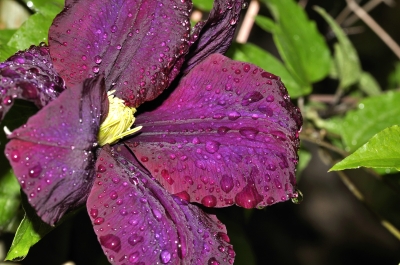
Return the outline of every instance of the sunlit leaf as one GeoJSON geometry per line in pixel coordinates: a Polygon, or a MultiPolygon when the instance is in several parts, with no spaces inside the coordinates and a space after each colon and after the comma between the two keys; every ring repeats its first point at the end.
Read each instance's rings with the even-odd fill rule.
{"type": "Polygon", "coordinates": [[[399,124],[400,110],[399,106],[400,104],[400,92],[388,92],[388,93],[378,96],[368,98],[360,102],[356,110],[348,112],[344,119],[341,133],[344,142],[348,150],[347,151],[353,152],[368,141],[375,134],[384,129],[393,125],[399,124]]]}
{"type": "Polygon", "coordinates": [[[315,9],[326,21],[330,26],[332,30],[335,34],[339,42],[334,45],[334,59],[336,67],[336,71],[339,79],[341,88],[346,88],[354,84],[359,80],[361,73],[361,68],[358,55],[356,50],[341,28],[327,12],[323,9],[319,7],[315,7],[315,9]]]}
{"type": "Polygon", "coordinates": [[[381,94],[381,89],[378,83],[375,79],[370,73],[366,72],[362,72],[361,75],[359,82],[359,87],[366,95],[371,96],[375,96],[381,94]]]}
{"type": "Polygon", "coordinates": [[[14,33],[17,31],[15,30],[0,30],[0,44],[6,44],[14,33]]]}
{"type": "Polygon", "coordinates": [[[271,54],[266,51],[255,45],[250,43],[242,44],[234,43],[236,44],[232,45],[227,55],[233,59],[240,61],[249,62],[257,65],[265,70],[274,74],[280,77],[288,90],[289,93],[292,98],[296,98],[303,95],[309,94],[311,91],[311,87],[301,83],[301,81],[297,80],[291,75],[283,64],[276,58],[271,54]]]}
{"type": "Polygon", "coordinates": [[[19,210],[20,200],[20,187],[18,182],[15,177],[12,173],[10,169],[3,173],[0,177],[0,231],[8,230],[7,228],[17,214],[19,210]]]}
{"type": "Polygon", "coordinates": [[[331,62],[330,51],[322,35],[318,32],[315,21],[309,20],[304,10],[293,0],[263,0],[270,10],[276,22],[273,32],[274,40],[279,52],[287,67],[293,75],[297,75],[304,80],[304,83],[312,83],[320,80],[327,76],[330,69],[331,62]]]}
{"type": "Polygon", "coordinates": [[[34,209],[30,207],[27,201],[24,205],[25,215],[16,233],[10,249],[7,255],[5,260],[16,261],[24,259],[28,253],[31,247],[34,245],[49,232],[54,228],[52,227],[42,221],[36,214],[34,209]]]}
{"type": "Polygon", "coordinates": [[[400,169],[400,126],[395,125],[380,132],[374,136],[364,145],[329,170],[334,171],[355,168],[361,167],[384,168],[393,168],[400,169]]]}

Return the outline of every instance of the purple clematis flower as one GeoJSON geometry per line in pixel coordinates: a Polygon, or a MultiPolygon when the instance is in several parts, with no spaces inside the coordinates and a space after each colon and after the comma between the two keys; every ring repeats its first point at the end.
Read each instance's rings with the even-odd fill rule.
{"type": "Polygon", "coordinates": [[[227,1],[217,0],[208,20],[198,23],[191,32],[189,18],[191,7],[190,1],[178,0],[159,1],[112,0],[67,0],[64,9],[55,19],[49,31],[49,46],[32,47],[26,51],[19,52],[0,65],[0,117],[3,118],[16,97],[34,102],[40,109],[26,124],[9,134],[6,154],[29,201],[43,221],[53,225],[67,212],[85,204],[103,250],[112,264],[232,264],[235,255],[224,225],[213,216],[202,211],[194,202],[208,207],[223,207],[235,204],[245,208],[264,207],[296,196],[294,171],[297,163],[298,135],[302,122],[300,112],[291,102],[284,86],[277,77],[251,64],[233,61],[223,56],[232,39],[243,1],[227,1]],[[133,119],[137,107],[139,112],[133,119]]]}

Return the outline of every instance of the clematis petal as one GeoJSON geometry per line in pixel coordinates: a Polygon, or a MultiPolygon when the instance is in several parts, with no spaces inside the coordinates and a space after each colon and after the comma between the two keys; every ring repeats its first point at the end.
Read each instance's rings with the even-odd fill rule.
{"type": "Polygon", "coordinates": [[[196,24],[191,35],[191,46],[182,70],[185,73],[189,72],[194,66],[198,64],[210,55],[216,53],[224,54],[227,50],[233,39],[243,5],[246,0],[216,0],[208,18],[206,21],[202,21],[196,24]]]}
{"type": "Polygon", "coordinates": [[[135,159],[123,145],[117,145],[112,148],[105,146],[101,151],[96,164],[97,176],[87,202],[87,209],[102,247],[110,262],[115,265],[130,264],[186,264],[190,265],[217,264],[232,264],[235,254],[226,233],[225,226],[218,221],[215,216],[205,214],[196,206],[192,205],[178,197],[170,196],[149,174],[135,159]],[[131,155],[127,158],[123,153],[131,155]]]}
{"type": "Polygon", "coordinates": [[[31,46],[28,50],[18,52],[3,63],[0,63],[0,121],[2,120],[7,112],[11,107],[16,98],[28,100],[33,102],[40,108],[44,106],[49,102],[54,99],[65,89],[64,82],[58,75],[53,68],[50,57],[48,47],[44,46],[39,47],[31,46]]]}
{"type": "Polygon", "coordinates": [[[166,1],[151,0],[147,1],[135,0],[121,0],[77,1],[67,0],[64,10],[56,17],[49,31],[50,52],[56,69],[65,80],[68,86],[79,83],[87,78],[100,74],[105,74],[107,90],[116,90],[115,95],[124,100],[130,107],[136,107],[145,101],[153,99],[161,93],[171,82],[178,73],[188,48],[188,42],[190,29],[189,14],[191,7],[191,1],[170,0],[166,1]]]}
{"type": "Polygon", "coordinates": [[[253,65],[233,61],[219,54],[214,54],[191,70],[167,99],[155,110],[137,115],[136,124],[143,126],[139,135],[125,142],[134,153],[137,158],[170,193],[180,195],[184,194],[192,201],[211,207],[219,207],[235,204],[246,208],[261,207],[286,200],[295,195],[295,166],[297,162],[297,152],[299,143],[298,134],[303,120],[298,109],[292,104],[284,86],[277,77],[253,65]]]}
{"type": "Polygon", "coordinates": [[[104,86],[104,80],[98,78],[87,80],[82,84],[66,90],[55,100],[50,103],[29,119],[27,124],[15,130],[8,136],[11,140],[6,146],[5,153],[23,190],[27,194],[29,202],[36,210],[39,216],[46,222],[52,225],[59,220],[66,211],[71,210],[83,204],[87,198],[92,182],[94,171],[94,148],[96,144],[99,125],[101,116],[105,109],[102,105],[108,104],[104,86]]]}

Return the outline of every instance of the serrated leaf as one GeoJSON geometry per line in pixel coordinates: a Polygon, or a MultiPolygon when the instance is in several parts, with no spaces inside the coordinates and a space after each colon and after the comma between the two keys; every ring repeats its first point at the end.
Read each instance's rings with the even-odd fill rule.
{"type": "Polygon", "coordinates": [[[31,247],[35,244],[49,232],[54,228],[52,227],[42,221],[36,214],[33,208],[27,203],[24,203],[25,215],[23,219],[18,228],[13,241],[10,249],[5,259],[7,261],[16,261],[24,259],[28,253],[31,247]]]}
{"type": "Polygon", "coordinates": [[[250,43],[242,44],[234,43],[230,48],[227,54],[230,57],[235,60],[253,63],[254,64],[280,77],[287,88],[289,93],[292,98],[296,98],[303,95],[309,94],[311,91],[311,87],[301,83],[292,76],[281,62],[271,54],[259,47],[255,45],[250,43]]]}
{"type": "Polygon", "coordinates": [[[326,77],[330,69],[331,62],[330,51],[323,37],[318,31],[314,21],[309,20],[305,12],[297,3],[292,0],[263,0],[262,2],[266,4],[270,10],[276,22],[276,26],[273,32],[274,41],[282,58],[292,75],[296,75],[304,80],[302,82],[310,84],[326,77]]]}
{"type": "Polygon", "coordinates": [[[324,18],[331,28],[337,37],[338,41],[334,46],[334,61],[336,66],[336,70],[340,83],[340,88],[347,88],[353,84],[357,83],[360,77],[361,73],[361,68],[359,58],[356,50],[341,28],[329,14],[323,9],[319,7],[315,7],[315,10],[324,18]]]}
{"type": "Polygon", "coordinates": [[[275,22],[269,18],[261,15],[257,15],[255,19],[255,22],[259,27],[268,32],[273,33],[274,30],[276,26],[275,22]]]}
{"type": "Polygon", "coordinates": [[[371,96],[375,96],[381,94],[381,89],[377,81],[376,80],[370,73],[366,72],[362,72],[361,75],[359,82],[359,86],[360,90],[364,92],[366,95],[371,96]]]}
{"type": "Polygon", "coordinates": [[[380,168],[393,168],[400,169],[400,126],[395,125],[380,132],[374,136],[364,145],[329,170],[334,171],[348,169],[363,167],[380,168]]]}
{"type": "Polygon", "coordinates": [[[341,134],[348,152],[353,152],[368,141],[373,135],[386,128],[399,123],[400,111],[399,104],[400,106],[400,93],[391,91],[385,94],[364,99],[358,104],[358,109],[347,113],[344,119],[341,134]]]}
{"type": "Polygon", "coordinates": [[[212,0],[192,0],[194,7],[195,7],[201,10],[206,11],[210,11],[212,9],[214,1],[212,0]]]}

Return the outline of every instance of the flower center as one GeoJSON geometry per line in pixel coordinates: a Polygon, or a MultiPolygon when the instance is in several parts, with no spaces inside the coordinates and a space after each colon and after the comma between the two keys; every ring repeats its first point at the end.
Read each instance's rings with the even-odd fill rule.
{"type": "Polygon", "coordinates": [[[134,113],[136,113],[136,108],[127,107],[124,103],[124,101],[118,98],[113,95],[116,90],[108,91],[109,111],[107,116],[103,123],[101,124],[98,135],[98,141],[100,146],[103,146],[107,144],[113,144],[117,142],[122,138],[129,135],[133,134],[139,131],[143,127],[141,126],[131,128],[135,120],[134,113]]]}

